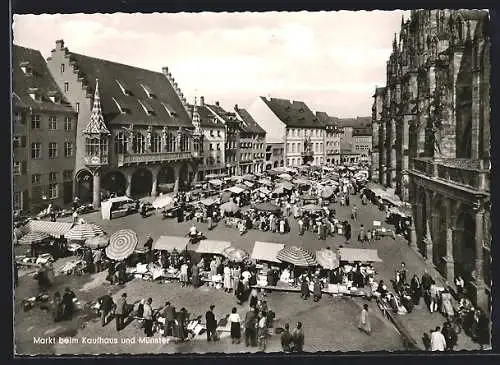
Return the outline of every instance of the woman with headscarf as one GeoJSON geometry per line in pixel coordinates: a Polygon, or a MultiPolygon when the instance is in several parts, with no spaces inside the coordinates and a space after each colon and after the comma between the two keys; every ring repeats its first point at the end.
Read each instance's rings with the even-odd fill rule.
{"type": "Polygon", "coordinates": [[[322,289],[320,280],[316,277],[315,281],[314,282],[314,287],[313,291],[314,297],[314,301],[316,302],[320,300],[322,296],[322,289]]]}
{"type": "Polygon", "coordinates": [[[358,328],[364,332],[369,335],[371,334],[371,325],[368,312],[368,305],[364,303],[361,313],[358,328]]]}
{"type": "Polygon", "coordinates": [[[231,283],[231,268],[228,262],[224,267],[223,272],[223,282],[224,290],[227,294],[228,293],[230,292],[232,288],[231,283]]]}
{"type": "Polygon", "coordinates": [[[301,298],[304,298],[302,299],[307,300],[310,294],[309,287],[308,283],[307,278],[304,274],[301,279],[301,298]]]}
{"type": "Polygon", "coordinates": [[[233,292],[236,296],[236,294],[239,284],[241,273],[240,267],[237,265],[236,265],[232,268],[231,272],[232,280],[232,286],[233,292]]]}

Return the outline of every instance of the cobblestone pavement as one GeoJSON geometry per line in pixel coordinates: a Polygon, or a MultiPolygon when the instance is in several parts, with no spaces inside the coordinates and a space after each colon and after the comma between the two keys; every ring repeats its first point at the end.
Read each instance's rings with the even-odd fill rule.
{"type": "MultiPolygon", "coordinates": [[[[349,351],[364,350],[391,350],[402,349],[400,340],[390,340],[391,336],[383,341],[382,333],[394,331],[391,326],[373,324],[376,335],[369,337],[360,333],[355,326],[360,308],[353,300],[336,300],[325,297],[318,306],[300,300],[297,294],[287,293],[272,293],[269,302],[279,298],[276,307],[278,315],[291,323],[295,322],[303,315],[308,314],[303,321],[312,332],[306,334],[306,350],[312,351],[335,350],[349,351]],[[333,305],[326,305],[326,301],[335,301],[333,305]],[[385,329],[379,333],[375,328],[385,329]]],[[[302,246],[314,250],[329,246],[334,249],[341,245],[346,245],[344,239],[338,236],[322,241],[317,239],[317,235],[307,232],[303,237],[299,236],[295,222],[291,217],[291,233],[283,235],[253,230],[242,236],[234,229],[224,227],[221,223],[214,231],[207,232],[206,225],[198,223],[197,228],[206,233],[209,239],[217,239],[230,241],[236,246],[251,252],[254,241],[277,242],[302,246]]],[[[109,234],[119,229],[132,227],[137,233],[142,244],[149,233],[154,239],[161,235],[184,235],[189,229],[191,222],[178,223],[173,219],[162,220],[159,216],[153,215],[147,218],[142,218],[137,214],[110,221],[102,221],[99,213],[92,213],[83,217],[88,221],[101,225],[109,234]]],[[[401,260],[405,262],[410,276],[416,273],[420,276],[427,267],[422,258],[409,247],[407,242],[398,236],[396,240],[384,238],[367,245],[371,248],[377,248],[383,262],[375,264],[378,280],[383,279],[388,282],[393,278],[394,270],[399,267],[401,260]]],[[[431,314],[422,304],[411,313],[400,317],[401,321],[423,350],[421,338],[423,333],[443,323],[444,319],[440,314],[431,314]]],[[[373,220],[384,220],[384,214],[372,205],[362,206],[358,197],[352,197],[350,207],[337,206],[337,216],[341,219],[349,219],[352,203],[358,205],[358,220],[352,223],[353,237],[357,237],[360,224],[371,226],[373,220]]],[[[18,352],[46,350],[47,346],[32,346],[32,336],[25,336],[29,325],[16,318],[16,334],[24,334],[15,340],[18,345],[18,352]]],[[[224,340],[217,344],[207,344],[202,340],[199,344],[194,342],[178,345],[175,351],[190,352],[195,346],[197,351],[227,351],[218,347],[225,347],[224,340]]],[[[194,301],[199,300],[206,306],[210,300],[203,294],[205,289],[199,289],[195,295],[187,294],[185,306],[196,310],[194,301]]],[[[459,337],[457,349],[471,350],[480,348],[462,333],[459,337]]],[[[228,311],[233,300],[220,295],[214,296],[218,299],[214,304],[221,309],[226,305],[228,311]]],[[[100,326],[95,329],[90,324],[78,333],[86,333],[91,330],[95,333],[107,333],[109,325],[103,330],[100,326]]],[[[127,351],[142,352],[141,346],[127,346],[127,351]]],[[[378,308],[371,304],[373,317],[380,315],[378,308]]],[[[353,240],[349,247],[363,247],[360,243],[353,240]]],[[[153,350],[167,353],[172,346],[167,346],[167,349],[159,348],[153,350]]],[[[146,286],[158,284],[141,282],[139,291],[146,286]]],[[[159,300],[160,296],[155,290],[152,296],[155,300],[159,300]]],[[[57,353],[66,352],[63,348],[57,346],[57,353]]],[[[267,348],[273,349],[273,338],[267,348]]],[[[129,294],[131,284],[127,284],[127,290],[129,294]]],[[[236,346],[229,345],[233,352],[236,346]]],[[[96,291],[104,291],[102,286],[96,291]]],[[[201,315],[207,308],[202,308],[201,315]]],[[[115,336],[114,331],[109,334],[115,336]]],[[[240,351],[247,351],[244,347],[240,351]]],[[[104,352],[112,352],[108,349],[104,352]]]]}

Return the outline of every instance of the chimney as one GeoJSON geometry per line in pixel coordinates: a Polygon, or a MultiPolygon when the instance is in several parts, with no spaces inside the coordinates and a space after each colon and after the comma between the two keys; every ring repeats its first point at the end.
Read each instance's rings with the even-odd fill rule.
{"type": "Polygon", "coordinates": [[[64,40],[60,39],[62,40],[57,40],[56,43],[56,49],[60,49],[59,50],[64,48],[64,40]]]}
{"type": "Polygon", "coordinates": [[[204,100],[204,96],[201,96],[200,99],[200,106],[204,106],[205,105],[204,100]]]}
{"type": "Polygon", "coordinates": [[[235,104],[234,109],[237,110],[238,110],[238,104],[235,104]]]}
{"type": "Polygon", "coordinates": [[[219,101],[216,101],[215,104],[218,108],[220,106],[219,101]]]}
{"type": "Polygon", "coordinates": [[[170,72],[169,71],[168,67],[162,67],[162,72],[165,76],[166,75],[170,72]]]}

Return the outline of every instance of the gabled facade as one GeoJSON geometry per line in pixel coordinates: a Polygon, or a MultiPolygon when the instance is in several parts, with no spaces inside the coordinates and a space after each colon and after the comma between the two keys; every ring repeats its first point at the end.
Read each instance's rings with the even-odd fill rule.
{"type": "Polygon", "coordinates": [[[155,195],[159,192],[187,188],[197,175],[197,169],[202,157],[199,153],[200,136],[196,135],[186,101],[170,72],[165,67],[160,73],[70,52],[64,45],[63,41],[59,40],[47,61],[49,70],[65,97],[78,112],[78,121],[76,125],[76,165],[74,177],[75,193],[83,201],[92,200],[95,206],[99,206],[101,196],[110,193],[125,194],[129,196],[155,195]],[[108,136],[101,136],[102,145],[97,146],[95,137],[85,132],[95,113],[95,100],[98,90],[103,124],[109,132],[108,136]]]}
{"type": "Polygon", "coordinates": [[[298,166],[307,163],[318,165],[324,163],[324,139],[325,127],[308,107],[304,102],[273,98],[259,97],[247,109],[250,114],[254,119],[259,121],[260,126],[266,131],[266,138],[269,143],[284,143],[285,149],[285,166],[298,166]]]}
{"type": "Polygon", "coordinates": [[[330,116],[324,112],[316,112],[317,118],[325,125],[324,144],[324,148],[325,160],[327,164],[331,164],[336,165],[340,164],[341,158],[341,142],[342,130],[338,123],[339,119],[330,116]]]}
{"type": "Polygon", "coordinates": [[[240,174],[253,173],[260,173],[265,169],[264,164],[266,149],[266,132],[251,116],[246,109],[240,108],[235,104],[234,110],[239,121],[240,136],[239,171],[240,174]]]}
{"type": "Polygon", "coordinates": [[[75,165],[76,131],[76,124],[78,116],[67,100],[50,73],[44,58],[38,50],[13,45],[12,52],[12,88],[13,119],[12,123],[13,133],[12,139],[13,155],[12,167],[13,177],[13,198],[15,211],[26,211],[37,213],[49,204],[57,205],[61,207],[72,202],[73,196],[73,189],[72,178],[75,165]]]}

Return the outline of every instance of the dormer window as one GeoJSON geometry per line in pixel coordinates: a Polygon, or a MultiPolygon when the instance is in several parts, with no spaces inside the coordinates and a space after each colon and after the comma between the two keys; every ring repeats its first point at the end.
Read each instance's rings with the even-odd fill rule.
{"type": "Polygon", "coordinates": [[[167,104],[162,102],[163,103],[161,103],[164,108],[171,117],[177,116],[176,115],[176,113],[171,106],[167,104]]]}
{"type": "Polygon", "coordinates": [[[126,104],[124,102],[117,99],[113,97],[114,98],[112,98],[116,105],[118,109],[121,114],[127,114],[130,110],[126,104]]]}
{"type": "Polygon", "coordinates": [[[146,85],[142,84],[140,84],[141,86],[144,90],[146,94],[149,98],[156,98],[156,96],[152,90],[146,85]]]}
{"type": "Polygon", "coordinates": [[[41,101],[41,96],[39,92],[38,88],[30,88],[28,92],[31,98],[35,101],[41,101]]]}
{"type": "Polygon", "coordinates": [[[154,114],[154,110],[153,109],[148,103],[144,101],[138,100],[139,103],[142,107],[144,111],[147,115],[152,115],[154,114]]]}
{"type": "Polygon", "coordinates": [[[127,96],[129,96],[131,95],[131,91],[130,90],[124,83],[117,80],[115,80],[117,84],[120,88],[123,94],[127,96]]]}
{"type": "Polygon", "coordinates": [[[22,62],[20,65],[21,69],[25,75],[30,76],[33,74],[33,71],[31,66],[29,62],[22,62]]]}
{"type": "Polygon", "coordinates": [[[51,102],[55,104],[59,104],[61,101],[59,96],[56,91],[49,91],[48,94],[48,96],[51,102]]]}

